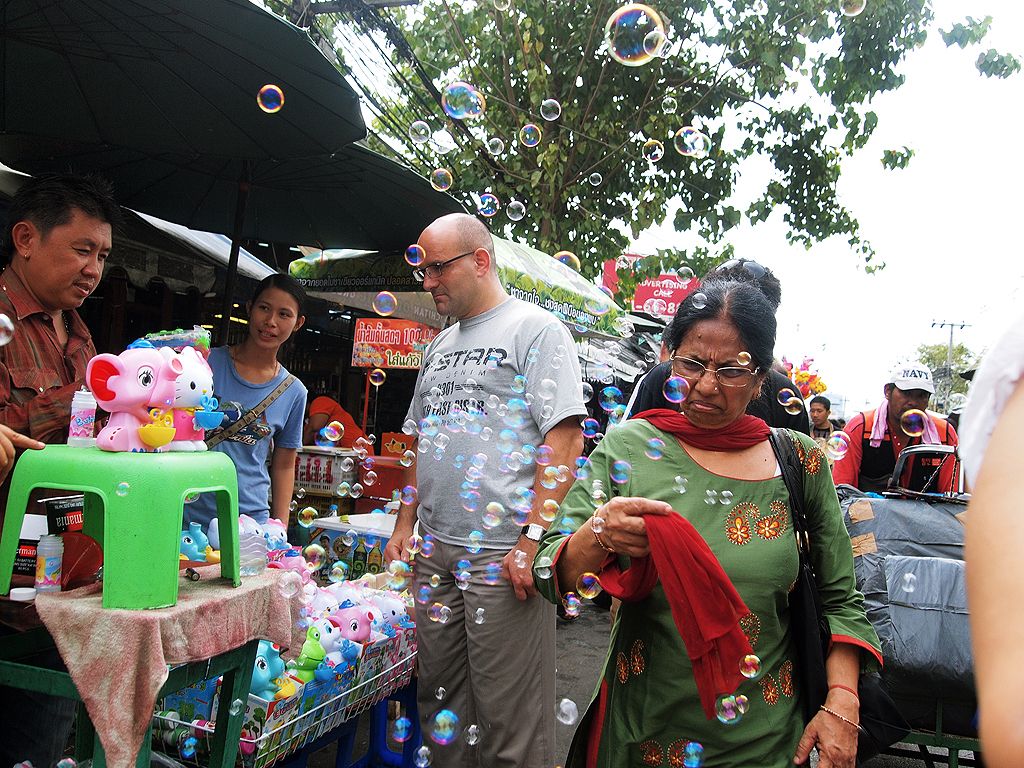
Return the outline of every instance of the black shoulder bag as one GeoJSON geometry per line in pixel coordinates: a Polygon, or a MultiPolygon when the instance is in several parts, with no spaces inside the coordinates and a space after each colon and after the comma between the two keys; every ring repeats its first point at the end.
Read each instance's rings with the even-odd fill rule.
{"type": "MultiPolygon", "coordinates": [[[[796,647],[795,667],[803,705],[805,722],[809,722],[824,704],[828,691],[825,661],[831,640],[831,632],[828,621],[823,612],[810,558],[810,536],[803,491],[804,469],[787,429],[771,428],[770,442],[779,464],[791,501],[792,520],[799,553],[799,570],[795,586],[789,596],[790,628],[796,647]]],[[[858,684],[860,728],[857,757],[858,765],[870,759],[908,734],[910,728],[886,690],[879,674],[875,672],[862,672],[858,684]]]]}

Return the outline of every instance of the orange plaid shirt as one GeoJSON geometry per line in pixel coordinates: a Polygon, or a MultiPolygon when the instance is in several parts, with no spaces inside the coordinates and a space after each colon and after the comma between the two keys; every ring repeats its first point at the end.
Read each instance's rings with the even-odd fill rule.
{"type": "Polygon", "coordinates": [[[72,397],[84,384],[86,366],[96,352],[89,330],[75,310],[63,312],[68,328],[68,342],[65,349],[60,345],[50,316],[27,291],[20,279],[10,268],[0,273],[0,313],[6,314],[14,324],[14,336],[7,345],[0,347],[0,422],[14,430],[46,443],[64,443],[67,438],[72,397]]]}

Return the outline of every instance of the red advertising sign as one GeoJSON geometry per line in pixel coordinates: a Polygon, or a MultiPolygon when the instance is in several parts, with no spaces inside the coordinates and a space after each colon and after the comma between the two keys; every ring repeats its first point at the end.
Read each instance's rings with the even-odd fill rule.
{"type": "Polygon", "coordinates": [[[422,355],[425,348],[438,333],[437,329],[413,321],[398,319],[357,319],[355,327],[352,360],[352,367],[375,367],[397,369],[418,369],[422,363],[422,355]]]}
{"type": "MultiPolygon", "coordinates": [[[[673,274],[663,274],[658,277],[645,279],[637,285],[631,306],[634,311],[641,311],[665,319],[671,319],[684,299],[698,287],[700,281],[695,278],[684,280],[673,274]]],[[[617,261],[631,264],[644,257],[636,254],[625,254],[618,260],[608,260],[604,262],[602,276],[604,285],[614,292],[618,286],[618,277],[616,271],[617,261]]]]}

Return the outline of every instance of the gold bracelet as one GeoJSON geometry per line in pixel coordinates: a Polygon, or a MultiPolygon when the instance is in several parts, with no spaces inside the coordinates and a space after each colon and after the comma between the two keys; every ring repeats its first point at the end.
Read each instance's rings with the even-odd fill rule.
{"type": "MultiPolygon", "coordinates": [[[[592,521],[591,524],[591,530],[597,542],[601,548],[605,551],[609,553],[615,553],[614,549],[606,545],[602,539],[597,531],[593,527],[592,521]]],[[[591,522],[593,518],[592,516],[591,522]]]]}
{"type": "Polygon", "coordinates": [[[860,725],[835,711],[821,704],[820,709],[825,712],[835,717],[861,731],[860,725]]]}

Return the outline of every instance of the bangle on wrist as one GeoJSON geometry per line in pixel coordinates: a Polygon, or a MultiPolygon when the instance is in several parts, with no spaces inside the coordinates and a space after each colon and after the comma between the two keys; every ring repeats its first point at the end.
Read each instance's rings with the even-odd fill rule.
{"type": "Polygon", "coordinates": [[[860,731],[860,725],[835,711],[821,704],[820,710],[825,712],[852,726],[860,731]]]}
{"type": "Polygon", "coordinates": [[[840,684],[831,684],[828,689],[830,691],[834,689],[838,689],[846,691],[852,695],[856,698],[859,704],[859,696],[857,692],[852,688],[848,686],[840,684]]]}
{"type": "Polygon", "coordinates": [[[591,523],[591,530],[593,534],[595,539],[601,548],[605,551],[609,553],[615,553],[615,550],[607,545],[602,539],[600,535],[596,529],[594,529],[591,523]]]}

